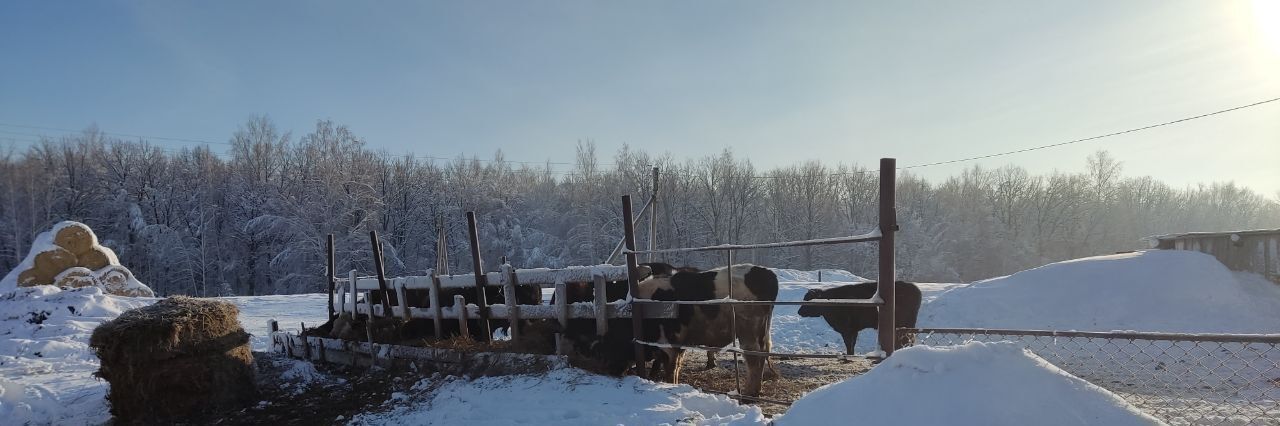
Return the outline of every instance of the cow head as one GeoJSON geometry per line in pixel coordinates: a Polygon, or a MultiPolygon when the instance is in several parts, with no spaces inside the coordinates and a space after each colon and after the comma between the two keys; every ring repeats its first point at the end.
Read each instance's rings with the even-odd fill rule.
{"type": "MultiPolygon", "coordinates": [[[[801,317],[817,317],[822,316],[822,307],[816,306],[804,305],[799,308],[798,313],[801,317]]],[[[810,289],[805,294],[803,300],[807,301],[822,297],[822,290],[818,289],[810,289]]]]}

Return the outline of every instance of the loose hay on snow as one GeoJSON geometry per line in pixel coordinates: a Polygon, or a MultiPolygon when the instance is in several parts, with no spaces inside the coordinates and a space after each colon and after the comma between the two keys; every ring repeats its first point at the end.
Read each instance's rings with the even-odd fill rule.
{"type": "Polygon", "coordinates": [[[152,305],[128,311],[95,329],[89,343],[101,360],[101,366],[96,375],[110,382],[109,400],[112,412],[120,421],[146,423],[208,411],[239,406],[254,400],[253,364],[248,335],[240,326],[236,305],[222,301],[175,296],[152,305]]]}

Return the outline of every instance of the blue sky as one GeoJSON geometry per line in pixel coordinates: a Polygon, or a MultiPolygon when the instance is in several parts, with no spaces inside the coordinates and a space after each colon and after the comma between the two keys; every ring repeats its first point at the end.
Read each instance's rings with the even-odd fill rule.
{"type": "MultiPolygon", "coordinates": [[[[1271,0],[1251,2],[1156,1],[774,2],[746,1],[644,2],[535,1],[415,2],[7,2],[0,5],[0,123],[78,129],[95,122],[106,131],[224,142],[250,115],[266,114],[299,137],[323,117],[348,125],[377,149],[449,157],[467,153],[487,157],[500,148],[509,160],[569,161],[578,140],[592,139],[607,156],[623,144],[678,157],[699,157],[730,147],[763,168],[813,159],[873,165],[878,157],[897,156],[905,166],[1090,137],[1280,96],[1280,13],[1271,0]]],[[[1233,180],[1273,196],[1280,191],[1280,101],[1248,110],[1146,132],[980,162],[985,165],[1019,164],[1036,172],[1081,170],[1090,151],[1107,149],[1124,162],[1127,175],[1152,175],[1179,186],[1196,182],[1233,180]]],[[[27,144],[39,130],[0,127],[0,143],[27,144]]],[[[937,179],[957,172],[964,164],[918,169],[937,179]]]]}

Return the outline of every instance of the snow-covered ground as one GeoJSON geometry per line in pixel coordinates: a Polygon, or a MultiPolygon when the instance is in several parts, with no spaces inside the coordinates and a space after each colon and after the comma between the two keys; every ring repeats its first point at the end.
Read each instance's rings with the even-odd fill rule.
{"type": "Polygon", "coordinates": [[[67,424],[100,424],[110,419],[105,400],[107,385],[92,376],[100,364],[88,347],[89,337],[96,326],[119,315],[123,311],[148,304],[153,300],[105,295],[99,287],[87,287],[63,291],[53,286],[22,287],[0,295],[0,418],[4,424],[46,423],[67,424]]]}
{"type": "Polygon", "coordinates": [[[855,415],[858,423],[873,424],[940,425],[1143,425],[1161,424],[1157,420],[1141,412],[1111,392],[1073,376],[1020,347],[1010,343],[974,343],[959,346],[937,347],[918,346],[903,349],[869,372],[847,380],[820,388],[799,400],[776,422],[779,426],[832,424],[855,415]]]}
{"type": "MultiPolygon", "coordinates": [[[[1280,288],[1256,275],[1230,272],[1207,255],[1191,252],[1154,251],[1072,260],[971,284],[920,284],[926,300],[921,310],[921,326],[1264,333],[1280,332],[1280,288]]],[[[420,384],[436,390],[428,395],[397,395],[392,402],[401,405],[390,412],[368,413],[355,419],[360,424],[397,424],[398,419],[414,419],[409,423],[474,421],[477,415],[510,423],[521,421],[564,424],[635,423],[759,423],[767,421],[757,409],[684,386],[657,384],[634,378],[619,379],[595,376],[576,369],[544,375],[466,380],[440,378],[420,384]]],[[[104,399],[107,384],[92,377],[99,364],[86,345],[93,328],[121,312],[156,300],[105,295],[97,288],[61,290],[43,285],[0,295],[0,416],[5,424],[101,424],[109,419],[104,399]]],[[[1045,364],[1037,358],[1002,346],[970,344],[957,349],[911,348],[900,352],[873,372],[817,391],[780,419],[784,422],[805,422],[806,417],[830,408],[821,401],[831,399],[841,412],[873,413],[886,410],[855,409],[851,402],[881,408],[900,401],[858,396],[863,389],[888,386],[900,388],[894,395],[913,395],[903,412],[933,416],[919,407],[947,407],[954,414],[976,414],[981,407],[1003,407],[1014,397],[1042,397],[1071,402],[1055,408],[1091,407],[1032,419],[1033,423],[1079,415],[1107,415],[1099,421],[1115,423],[1137,419],[1109,395],[1045,364]],[[986,379],[1007,381],[989,391],[974,392],[972,385],[988,386],[986,379]],[[1047,390],[1024,395],[1019,389],[1047,390]],[[997,388],[1013,395],[996,396],[997,388]]],[[[266,350],[267,321],[275,319],[287,330],[321,325],[326,315],[325,294],[225,298],[241,308],[241,321],[252,335],[255,350],[266,350]]],[[[796,306],[776,307],[772,333],[777,352],[842,352],[840,337],[819,318],[799,318],[796,306]]],[[[801,300],[806,290],[866,280],[843,271],[823,270],[820,283],[816,272],[776,270],[782,285],[779,300],[801,300]]],[[[859,353],[875,349],[875,330],[866,330],[859,339],[859,353]]],[[[288,373],[305,383],[317,374],[301,362],[288,373]]],[[[1080,375],[1111,388],[1106,370],[1080,375]]],[[[1147,390],[1120,391],[1127,399],[1147,390]]],[[[1254,359],[1272,364],[1273,356],[1254,359]]],[[[1049,358],[1060,366],[1069,363],[1049,358]]],[[[1024,405],[1041,407],[1029,400],[1024,405]]]]}
{"type": "Polygon", "coordinates": [[[657,383],[635,377],[616,378],[598,375],[575,369],[564,369],[537,376],[488,377],[471,380],[452,378],[426,378],[414,386],[412,394],[401,393],[393,395],[394,408],[386,412],[362,414],[351,420],[353,425],[512,425],[516,424],[595,425],[609,424],[648,425],[675,425],[766,424],[767,420],[758,407],[740,404],[725,396],[703,393],[689,386],[657,383]],[[435,387],[434,393],[425,391],[435,387]]]}

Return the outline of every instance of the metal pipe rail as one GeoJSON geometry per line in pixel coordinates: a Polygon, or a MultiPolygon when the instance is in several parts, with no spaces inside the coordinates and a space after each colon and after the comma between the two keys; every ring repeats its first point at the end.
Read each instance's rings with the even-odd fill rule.
{"type": "Polygon", "coordinates": [[[776,357],[804,358],[849,360],[858,359],[880,359],[877,357],[872,357],[861,355],[835,354],[814,354],[786,353],[755,351],[747,350],[736,347],[727,347],[721,348],[697,345],[686,345],[665,343],[651,342],[639,340],[634,340],[635,343],[651,347],[660,348],[667,348],[690,349],[708,351],[715,351],[729,353],[735,353],[746,355],[776,357]]]}
{"type": "Polygon", "coordinates": [[[852,243],[877,241],[881,239],[882,235],[879,229],[862,234],[844,237],[840,237],[782,242],[753,244],[726,244],[711,246],[684,248],[677,248],[650,250],[636,250],[624,249],[623,253],[640,254],[659,254],[710,251],[725,251],[767,248],[776,248],[821,245],[843,244],[852,243]]]}
{"type": "Polygon", "coordinates": [[[656,305],[704,305],[769,306],[850,306],[876,307],[883,306],[883,301],[872,299],[815,299],[804,301],[747,301],[727,299],[671,301],[646,299],[633,299],[633,303],[656,305]]]}
{"type": "Polygon", "coordinates": [[[936,333],[941,334],[957,334],[1029,336],[1098,338],[1161,341],[1184,341],[1280,344],[1280,334],[1206,334],[1184,333],[1128,332],[1115,331],[1110,332],[1068,331],[1038,330],[997,329],[965,328],[898,328],[899,332],[907,333],[924,334],[936,333]]]}

